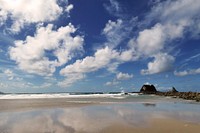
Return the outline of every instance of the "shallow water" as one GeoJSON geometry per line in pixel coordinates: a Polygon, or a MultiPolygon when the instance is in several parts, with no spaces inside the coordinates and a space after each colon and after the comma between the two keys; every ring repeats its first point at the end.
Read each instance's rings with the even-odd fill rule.
{"type": "Polygon", "coordinates": [[[43,108],[34,108],[30,110],[18,110],[10,112],[10,111],[0,111],[0,133],[28,133],[32,132],[43,133],[74,133],[83,132],[90,133],[99,132],[109,126],[113,124],[122,124],[131,126],[136,127],[146,127],[151,119],[174,119],[187,122],[196,123],[200,123],[200,105],[199,103],[184,101],[179,99],[175,99],[153,96],[130,96],[122,98],[95,98],[74,98],[66,99],[66,102],[78,102],[83,102],[96,101],[102,104],[95,104],[78,107],[67,107],[43,108]]]}

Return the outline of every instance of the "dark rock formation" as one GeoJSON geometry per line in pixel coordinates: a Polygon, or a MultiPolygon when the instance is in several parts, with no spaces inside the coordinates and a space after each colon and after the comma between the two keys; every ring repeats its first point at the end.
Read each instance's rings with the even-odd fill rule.
{"type": "Polygon", "coordinates": [[[141,89],[140,90],[141,93],[148,94],[155,94],[157,91],[154,85],[143,85],[141,89]]]}
{"type": "Polygon", "coordinates": [[[169,96],[175,98],[180,98],[188,100],[194,100],[198,102],[200,102],[200,93],[196,92],[179,92],[173,87],[171,91],[165,92],[157,92],[156,95],[163,96],[169,96]]]}
{"type": "Polygon", "coordinates": [[[188,100],[193,100],[200,101],[200,93],[194,92],[182,92],[179,94],[179,98],[182,98],[188,100]]]}
{"type": "Polygon", "coordinates": [[[194,100],[198,102],[200,102],[200,93],[198,92],[180,92],[175,89],[175,87],[171,87],[173,88],[171,90],[167,92],[163,92],[157,91],[155,87],[153,86],[155,85],[143,85],[141,89],[140,88],[140,93],[147,94],[153,94],[161,96],[169,96],[175,98],[180,98],[188,100],[194,100]]]}
{"type": "Polygon", "coordinates": [[[179,92],[174,88],[176,87],[172,87],[172,90],[170,92],[174,93],[179,92]]]}

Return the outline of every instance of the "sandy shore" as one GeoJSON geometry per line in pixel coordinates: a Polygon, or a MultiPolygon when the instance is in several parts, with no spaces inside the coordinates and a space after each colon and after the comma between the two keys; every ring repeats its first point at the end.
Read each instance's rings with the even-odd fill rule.
{"type": "Polygon", "coordinates": [[[151,104],[137,103],[138,102],[126,103],[127,102],[117,103],[118,102],[104,104],[99,102],[104,100],[91,100],[79,98],[47,98],[45,99],[12,99],[0,100],[0,133],[7,132],[12,133],[43,132],[67,133],[65,132],[76,133],[199,133],[200,129],[199,105],[197,104],[180,103],[172,102],[171,101],[151,104]]]}
{"type": "Polygon", "coordinates": [[[100,133],[199,133],[200,129],[200,123],[192,123],[186,122],[170,119],[153,119],[152,121],[151,119],[148,126],[142,126],[142,125],[137,127],[119,124],[112,125],[102,130],[100,133]]]}
{"type": "MultiPolygon", "coordinates": [[[[85,106],[88,105],[94,104],[96,103],[82,102],[75,102],[69,99],[63,98],[49,98],[45,99],[10,99],[0,100],[0,112],[3,111],[10,111],[27,110],[41,108],[41,109],[50,108],[58,108],[75,107],[85,106]]],[[[74,98],[73,100],[75,100],[74,98]]]]}

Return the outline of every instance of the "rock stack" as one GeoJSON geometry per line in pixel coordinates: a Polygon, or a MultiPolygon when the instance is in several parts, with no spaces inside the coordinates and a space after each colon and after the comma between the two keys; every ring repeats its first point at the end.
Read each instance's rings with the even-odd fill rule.
{"type": "Polygon", "coordinates": [[[172,87],[172,88],[171,92],[174,93],[179,92],[174,88],[176,87],[172,87]]]}
{"type": "Polygon", "coordinates": [[[140,88],[140,93],[147,94],[155,94],[157,91],[154,85],[143,85],[141,89],[140,88]]]}

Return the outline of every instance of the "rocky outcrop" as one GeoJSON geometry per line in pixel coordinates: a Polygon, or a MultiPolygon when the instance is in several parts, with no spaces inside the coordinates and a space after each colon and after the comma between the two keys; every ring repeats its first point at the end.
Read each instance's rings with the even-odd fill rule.
{"type": "Polygon", "coordinates": [[[156,95],[163,96],[169,96],[175,98],[180,98],[188,100],[194,100],[198,102],[200,102],[200,93],[196,92],[179,92],[173,87],[171,91],[165,92],[157,92],[156,95]]]}
{"type": "Polygon", "coordinates": [[[171,92],[174,93],[179,92],[174,88],[176,87],[172,87],[172,88],[171,92]]]}
{"type": "Polygon", "coordinates": [[[149,94],[155,94],[157,91],[154,85],[143,85],[141,89],[140,88],[140,93],[149,94]]]}
{"type": "Polygon", "coordinates": [[[161,96],[169,96],[175,98],[180,98],[188,100],[194,100],[198,102],[200,102],[200,93],[196,92],[180,92],[175,89],[175,87],[172,87],[172,89],[166,92],[163,92],[157,91],[154,85],[143,85],[141,89],[140,88],[140,93],[147,94],[153,94],[161,96]]]}
{"type": "Polygon", "coordinates": [[[200,93],[194,92],[180,92],[178,96],[180,97],[178,98],[182,98],[188,100],[195,100],[199,102],[200,102],[200,93]]]}

